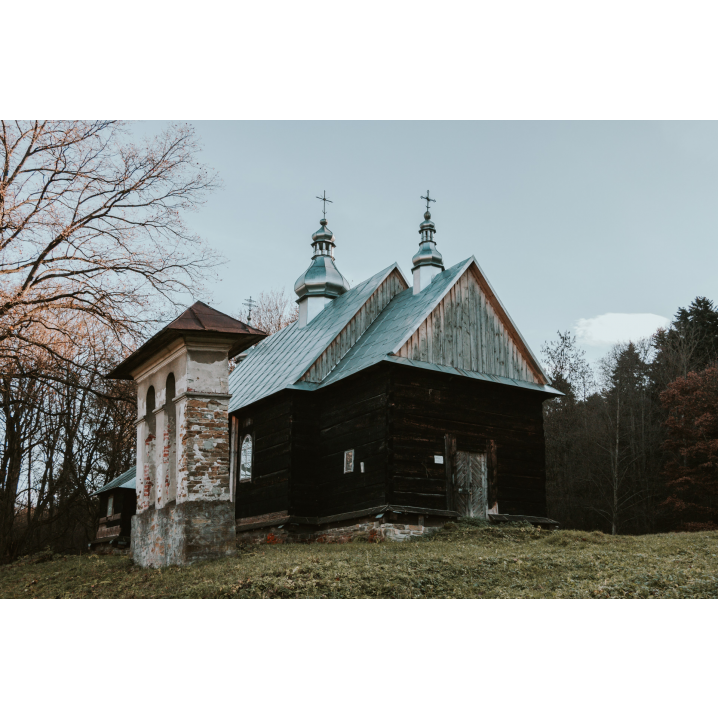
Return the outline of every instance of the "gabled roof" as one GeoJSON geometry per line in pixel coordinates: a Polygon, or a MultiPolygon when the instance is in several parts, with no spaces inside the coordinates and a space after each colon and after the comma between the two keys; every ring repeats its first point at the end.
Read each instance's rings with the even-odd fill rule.
{"type": "Polygon", "coordinates": [[[401,348],[459,279],[472,266],[477,273],[487,297],[503,322],[510,331],[517,346],[544,384],[550,383],[537,359],[533,354],[473,256],[437,275],[426,289],[415,295],[411,287],[395,297],[326,379],[322,383],[322,387],[331,384],[394,355],[401,348]]]}
{"type": "Polygon", "coordinates": [[[392,265],[327,305],[314,320],[300,330],[296,322],[249,350],[246,358],[230,376],[229,386],[232,397],[229,408],[230,413],[286,388],[311,391],[334,383],[382,361],[387,361],[559,395],[558,391],[551,388],[542,368],[493,290],[473,256],[437,275],[427,288],[415,296],[411,287],[396,295],[324,380],[318,384],[300,380],[306,371],[335,338],[397,265],[392,265]],[[544,383],[537,383],[402,358],[394,356],[466,271],[474,271],[488,300],[510,333],[520,352],[544,383]]]}
{"type": "Polygon", "coordinates": [[[91,495],[94,496],[103,492],[118,488],[135,490],[136,486],[136,465],[108,483],[100,489],[91,495]]]}
{"type": "MultiPolygon", "coordinates": [[[[229,379],[229,390],[232,395],[229,407],[230,412],[241,408],[288,387],[294,386],[362,307],[392,271],[399,269],[395,263],[351,289],[325,306],[319,314],[303,328],[299,328],[298,322],[294,322],[249,350],[246,357],[232,373],[229,379]]],[[[307,382],[302,382],[294,388],[302,388],[307,382]]],[[[307,388],[316,388],[316,384],[307,388]]]]}
{"type": "Polygon", "coordinates": [[[227,339],[235,339],[230,351],[230,356],[234,356],[265,337],[266,333],[214,309],[205,303],[198,301],[167,325],[121,363],[107,377],[113,379],[132,379],[132,372],[160,349],[179,336],[196,336],[202,333],[211,333],[227,339]]]}
{"type": "Polygon", "coordinates": [[[411,287],[395,297],[336,367],[321,384],[325,386],[347,377],[384,359],[393,352],[397,351],[469,266],[472,258],[454,266],[437,275],[427,288],[415,295],[411,287]]]}

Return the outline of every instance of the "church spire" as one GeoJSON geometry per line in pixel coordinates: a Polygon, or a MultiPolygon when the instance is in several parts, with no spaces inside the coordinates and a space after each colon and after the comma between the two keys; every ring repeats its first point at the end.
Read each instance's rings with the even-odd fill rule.
{"type": "Polygon", "coordinates": [[[413,293],[417,294],[427,287],[437,274],[444,271],[443,258],[437,249],[434,237],[436,229],[429,210],[429,203],[437,201],[431,198],[427,189],[427,196],[420,198],[426,200],[427,209],[424,214],[424,220],[420,225],[420,242],[419,249],[412,259],[413,293]]]}
{"type": "Polygon", "coordinates": [[[299,326],[304,327],[317,315],[326,304],[347,291],[351,286],[335,266],[334,257],[335,242],[333,232],[327,227],[326,210],[326,202],[330,202],[324,193],[324,197],[317,197],[324,202],[324,216],[320,221],[320,227],[312,236],[313,255],[310,266],[296,281],[294,289],[298,297],[299,313],[299,326]]]}

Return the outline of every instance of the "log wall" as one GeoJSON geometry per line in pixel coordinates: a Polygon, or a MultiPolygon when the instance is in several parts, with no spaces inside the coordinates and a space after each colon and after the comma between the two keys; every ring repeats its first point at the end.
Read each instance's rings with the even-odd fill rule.
{"type": "Polygon", "coordinates": [[[349,378],[317,393],[316,401],[319,407],[318,465],[315,510],[311,515],[325,516],[375,507],[386,503],[387,468],[388,464],[387,439],[389,369],[377,367],[349,378]],[[344,474],[344,451],[354,449],[354,472],[344,474]],[[360,471],[363,462],[364,472],[360,471]]]}
{"type": "Polygon", "coordinates": [[[495,488],[489,502],[497,499],[500,513],[546,516],[545,485],[545,454],[541,395],[536,396],[532,391],[458,377],[449,377],[434,371],[394,366],[390,386],[389,423],[389,472],[388,503],[445,510],[450,504],[444,464],[434,463],[434,456],[443,456],[446,463],[446,435],[454,436],[456,450],[488,454],[495,488]]]}
{"type": "Polygon", "coordinates": [[[500,513],[545,516],[545,457],[542,407],[543,393],[410,367],[382,364],[316,392],[284,391],[238,412],[240,442],[248,431],[254,436],[253,481],[236,484],[236,510],[237,518],[286,516],[325,517],[389,504],[442,511],[452,508],[446,473],[448,436],[453,438],[455,450],[488,454],[490,506],[497,499],[500,513]],[[344,473],[344,451],[354,449],[354,472],[344,473]],[[444,463],[435,463],[434,456],[444,457],[444,463]]]}
{"type": "Polygon", "coordinates": [[[281,392],[235,413],[239,422],[239,447],[247,433],[253,436],[253,461],[252,480],[248,482],[239,482],[235,471],[235,506],[237,518],[242,518],[279,512],[289,511],[289,480],[291,469],[292,402],[287,392],[281,392]]]}

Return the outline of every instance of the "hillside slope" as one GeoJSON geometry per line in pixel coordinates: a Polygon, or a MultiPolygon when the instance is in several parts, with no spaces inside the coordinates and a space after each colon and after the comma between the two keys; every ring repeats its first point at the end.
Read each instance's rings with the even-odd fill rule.
{"type": "Polygon", "coordinates": [[[263,545],[241,550],[236,557],[179,568],[142,570],[123,557],[37,555],[0,568],[0,598],[369,598],[653,598],[718,598],[718,532],[613,537],[601,534],[569,531],[543,532],[529,526],[485,527],[461,525],[448,527],[432,538],[403,543],[320,545],[263,545]]]}

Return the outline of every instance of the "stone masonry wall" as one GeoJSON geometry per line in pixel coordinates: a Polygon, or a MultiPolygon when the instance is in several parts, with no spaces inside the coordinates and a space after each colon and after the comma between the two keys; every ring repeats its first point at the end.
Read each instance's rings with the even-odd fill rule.
{"type": "Polygon", "coordinates": [[[179,413],[181,421],[179,455],[177,502],[211,500],[230,501],[229,468],[228,395],[217,395],[201,394],[194,396],[189,391],[182,400],[179,413]]]}
{"type": "Polygon", "coordinates": [[[290,528],[286,526],[270,527],[247,531],[237,531],[237,543],[249,543],[253,544],[266,543],[271,544],[294,543],[345,543],[357,540],[365,540],[371,542],[378,542],[386,540],[404,541],[413,537],[424,536],[440,530],[440,526],[426,526],[414,524],[383,523],[379,521],[369,521],[351,525],[312,531],[309,527],[294,527],[290,528]]]}

